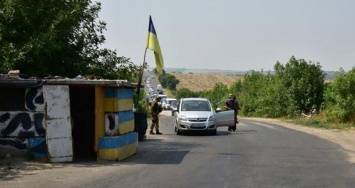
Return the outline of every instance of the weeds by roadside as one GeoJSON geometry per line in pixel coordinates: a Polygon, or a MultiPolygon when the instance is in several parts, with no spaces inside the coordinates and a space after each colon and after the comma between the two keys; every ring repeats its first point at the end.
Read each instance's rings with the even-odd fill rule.
{"type": "Polygon", "coordinates": [[[329,122],[324,119],[319,118],[315,117],[309,118],[305,118],[301,117],[303,118],[289,119],[285,120],[285,121],[296,124],[305,126],[312,127],[328,129],[335,129],[345,131],[351,130],[355,130],[355,124],[351,123],[339,123],[329,122]]]}

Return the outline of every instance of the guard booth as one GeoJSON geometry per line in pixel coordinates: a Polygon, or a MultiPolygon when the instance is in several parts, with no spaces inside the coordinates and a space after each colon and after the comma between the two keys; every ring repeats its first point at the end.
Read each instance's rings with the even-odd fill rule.
{"type": "Polygon", "coordinates": [[[137,134],[134,130],[133,93],[137,85],[123,80],[102,80],[70,79],[66,78],[60,79],[24,79],[6,75],[0,75],[0,149],[4,151],[6,149],[22,151],[31,151],[36,158],[43,158],[50,162],[63,162],[104,159],[109,160],[122,160],[136,153],[137,152],[138,140],[137,134]]]}

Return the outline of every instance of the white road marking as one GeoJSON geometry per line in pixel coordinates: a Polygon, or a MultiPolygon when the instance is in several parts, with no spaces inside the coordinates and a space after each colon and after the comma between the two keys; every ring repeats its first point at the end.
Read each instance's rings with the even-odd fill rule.
{"type": "Polygon", "coordinates": [[[258,125],[259,125],[272,129],[276,129],[274,127],[266,124],[256,122],[252,122],[258,125]]]}

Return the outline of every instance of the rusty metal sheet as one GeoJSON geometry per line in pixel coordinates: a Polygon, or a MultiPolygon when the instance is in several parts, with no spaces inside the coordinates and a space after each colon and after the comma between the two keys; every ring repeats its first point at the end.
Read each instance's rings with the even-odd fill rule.
{"type": "Polygon", "coordinates": [[[68,162],[73,160],[73,150],[72,135],[71,126],[70,107],[69,86],[61,85],[43,85],[43,95],[45,103],[46,111],[46,131],[47,143],[49,158],[50,162],[68,162]]]}

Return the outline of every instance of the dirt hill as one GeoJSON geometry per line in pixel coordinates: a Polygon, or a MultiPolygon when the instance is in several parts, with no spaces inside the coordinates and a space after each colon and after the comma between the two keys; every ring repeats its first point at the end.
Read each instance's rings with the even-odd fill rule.
{"type": "Polygon", "coordinates": [[[220,83],[227,84],[225,85],[229,86],[236,81],[242,77],[238,76],[232,76],[220,74],[197,73],[186,73],[188,74],[180,73],[168,73],[174,75],[180,82],[177,86],[177,90],[182,88],[186,88],[192,91],[201,91],[205,90],[212,89],[215,84],[220,83]]]}

